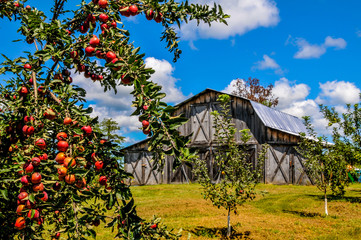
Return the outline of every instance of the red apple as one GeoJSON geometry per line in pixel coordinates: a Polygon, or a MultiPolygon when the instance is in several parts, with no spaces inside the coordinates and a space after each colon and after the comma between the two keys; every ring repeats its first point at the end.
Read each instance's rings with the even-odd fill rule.
{"type": "Polygon", "coordinates": [[[17,218],[15,223],[15,227],[17,230],[21,230],[25,228],[26,224],[26,221],[24,217],[21,217],[17,218]]]}
{"type": "Polygon", "coordinates": [[[109,18],[108,15],[102,13],[102,14],[99,15],[99,20],[102,22],[106,23],[107,22],[109,18]]]}
{"type": "Polygon", "coordinates": [[[34,185],[33,186],[32,188],[34,192],[44,191],[44,187],[43,183],[39,183],[34,185]]]}
{"type": "Polygon", "coordinates": [[[26,175],[22,176],[21,181],[21,182],[24,186],[28,186],[30,182],[30,180],[29,176],[26,175]]]}
{"type": "Polygon", "coordinates": [[[105,176],[101,176],[99,179],[100,186],[101,185],[106,185],[107,181],[107,177],[105,176]]]}
{"type": "Polygon", "coordinates": [[[24,135],[28,135],[29,136],[33,134],[35,130],[33,126],[29,126],[25,125],[22,129],[22,130],[24,134],[24,135]]]}
{"type": "Polygon", "coordinates": [[[116,56],[114,52],[110,51],[108,53],[107,51],[106,57],[109,62],[113,60],[115,57],[116,59],[116,56]]]}
{"type": "Polygon", "coordinates": [[[38,210],[34,209],[31,210],[30,209],[27,215],[28,218],[33,219],[38,219],[40,215],[38,210]]]}
{"type": "Polygon", "coordinates": [[[25,203],[26,202],[28,197],[28,193],[26,192],[22,192],[18,195],[18,199],[20,203],[25,203]]]}
{"type": "Polygon", "coordinates": [[[36,172],[32,174],[31,178],[31,182],[34,184],[40,183],[42,178],[41,174],[37,172],[36,172]]]}
{"type": "Polygon", "coordinates": [[[64,122],[63,120],[64,125],[68,125],[72,123],[72,119],[68,117],[64,118],[64,122]]]}
{"type": "Polygon", "coordinates": [[[19,204],[16,211],[17,215],[22,215],[22,211],[25,209],[25,205],[21,204],[20,206],[19,204]]]}
{"type": "Polygon", "coordinates": [[[132,16],[133,16],[137,15],[138,9],[139,8],[135,5],[131,5],[129,8],[129,11],[132,16]]]}
{"type": "Polygon", "coordinates": [[[39,157],[41,161],[45,161],[48,160],[48,155],[45,153],[43,153],[43,154],[39,156],[39,157]]]}
{"type": "Polygon", "coordinates": [[[100,26],[102,31],[104,31],[110,28],[109,27],[106,23],[102,23],[104,24],[100,24],[102,25],[100,26]]]}
{"type": "Polygon", "coordinates": [[[92,56],[95,50],[95,48],[91,46],[89,46],[85,48],[85,52],[87,56],[92,56]]]}
{"type": "Polygon", "coordinates": [[[60,141],[57,143],[57,147],[59,151],[64,152],[66,151],[69,146],[69,144],[65,141],[60,141]]]}
{"type": "Polygon", "coordinates": [[[70,57],[74,59],[78,58],[78,52],[76,51],[71,51],[70,56],[70,57]]]}
{"type": "Polygon", "coordinates": [[[155,21],[158,23],[162,22],[163,18],[163,14],[159,12],[155,18],[155,21]]]}
{"type": "Polygon", "coordinates": [[[30,173],[33,172],[34,168],[32,163],[30,162],[28,162],[24,164],[23,168],[26,173],[30,173]]]}
{"type": "Polygon", "coordinates": [[[126,85],[130,84],[131,82],[131,81],[130,77],[126,76],[125,75],[124,73],[121,77],[121,82],[126,85]]]}
{"type": "Polygon", "coordinates": [[[24,65],[24,69],[27,70],[31,70],[32,69],[31,65],[27,63],[27,64],[24,65]]]}
{"type": "Polygon", "coordinates": [[[61,132],[57,134],[56,137],[58,141],[66,140],[67,136],[68,135],[64,132],[61,132]]]}
{"type": "Polygon", "coordinates": [[[96,35],[92,35],[94,36],[90,39],[89,44],[93,47],[95,47],[99,45],[100,44],[100,40],[96,35]]]}
{"type": "Polygon", "coordinates": [[[149,121],[145,120],[142,121],[143,128],[147,128],[149,125],[149,121]]]}
{"type": "Polygon", "coordinates": [[[146,19],[148,20],[152,20],[154,15],[154,13],[152,9],[148,10],[146,12],[146,19]]]}
{"type": "Polygon", "coordinates": [[[22,86],[20,90],[19,91],[19,95],[22,96],[26,96],[28,93],[28,89],[27,88],[23,86],[23,88],[22,86]]]}
{"type": "Polygon", "coordinates": [[[104,164],[103,161],[96,161],[95,164],[95,168],[97,171],[101,171],[99,170],[103,169],[104,164]]]}
{"type": "Polygon", "coordinates": [[[43,191],[43,195],[45,195],[41,198],[40,199],[45,202],[48,200],[48,196],[47,192],[43,191]]]}
{"type": "Polygon", "coordinates": [[[38,157],[33,157],[31,161],[34,166],[39,166],[41,162],[41,159],[38,157]]]}
{"type": "Polygon", "coordinates": [[[87,125],[89,126],[84,126],[80,129],[82,130],[87,134],[91,134],[92,133],[92,129],[91,126],[87,125]]]}
{"type": "Polygon", "coordinates": [[[108,1],[106,0],[99,0],[98,3],[98,5],[102,8],[106,8],[108,3],[108,1]]]}
{"type": "Polygon", "coordinates": [[[36,146],[43,150],[46,148],[46,143],[44,139],[40,138],[41,139],[38,139],[35,143],[36,146]]]}

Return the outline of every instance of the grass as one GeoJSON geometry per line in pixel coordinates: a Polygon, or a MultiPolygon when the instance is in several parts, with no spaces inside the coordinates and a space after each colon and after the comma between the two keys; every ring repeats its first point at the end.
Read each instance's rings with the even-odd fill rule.
{"type": "MultiPolygon", "coordinates": [[[[361,239],[361,184],[354,184],[347,188],[345,198],[329,197],[329,216],[325,217],[322,194],[314,186],[272,185],[258,185],[257,190],[260,194],[255,200],[239,207],[239,215],[231,215],[231,222],[235,231],[235,239],[361,239]]],[[[195,184],[183,185],[162,185],[131,187],[137,205],[138,215],[149,220],[154,214],[162,218],[164,223],[174,229],[183,228],[183,239],[187,239],[190,233],[192,239],[220,239],[224,234],[226,223],[226,211],[212,206],[211,202],[202,198],[200,185],[195,184]]],[[[113,239],[109,229],[98,229],[98,239],[113,239]]]]}

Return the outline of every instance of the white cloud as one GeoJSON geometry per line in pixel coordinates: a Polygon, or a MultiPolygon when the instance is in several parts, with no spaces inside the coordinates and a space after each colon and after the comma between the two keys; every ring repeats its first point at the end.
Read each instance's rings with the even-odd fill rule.
{"type": "Polygon", "coordinates": [[[224,89],[220,92],[222,92],[230,94],[232,94],[232,92],[236,90],[235,85],[238,80],[237,79],[233,79],[235,80],[232,80],[228,86],[224,89]]]}
{"type": "Polygon", "coordinates": [[[325,40],[324,46],[327,47],[335,47],[337,49],[342,49],[346,48],[347,43],[346,42],[344,39],[340,38],[333,38],[329,36],[327,36],[325,40]]]}
{"type": "Polygon", "coordinates": [[[172,76],[174,69],[170,63],[168,61],[164,60],[160,60],[152,57],[149,57],[145,59],[145,63],[147,67],[153,68],[155,71],[150,80],[162,86],[162,91],[166,93],[167,95],[164,100],[167,102],[176,103],[180,102],[186,99],[187,97],[182,93],[181,88],[177,87],[175,83],[179,80],[172,76]]]}
{"type": "Polygon", "coordinates": [[[212,23],[211,27],[207,24],[202,23],[197,27],[196,21],[191,21],[190,23],[182,25],[180,32],[182,37],[187,40],[195,40],[201,38],[206,39],[204,38],[226,39],[231,36],[242,35],[247,32],[260,27],[267,27],[276,26],[280,20],[279,14],[279,10],[276,6],[276,3],[272,0],[215,0],[217,1],[209,0],[193,0],[192,3],[206,4],[213,6],[214,2],[221,5],[224,13],[229,14],[231,17],[227,19],[228,26],[221,23],[212,23]]]}
{"type": "Polygon", "coordinates": [[[294,56],[294,58],[299,59],[303,59],[318,58],[324,54],[326,53],[326,48],[323,46],[316,45],[312,45],[309,43],[304,39],[297,39],[296,44],[298,46],[299,50],[294,56]]]}
{"type": "Polygon", "coordinates": [[[275,70],[275,73],[278,74],[283,74],[283,71],[277,62],[273,59],[267,55],[263,55],[263,60],[256,62],[253,68],[256,69],[262,70],[271,69],[275,70]]]}
{"type": "MultiPolygon", "coordinates": [[[[129,116],[135,109],[131,107],[132,103],[133,97],[130,93],[134,88],[131,86],[117,86],[118,93],[116,94],[112,91],[104,92],[99,82],[92,82],[92,80],[86,78],[81,74],[73,74],[74,83],[85,89],[87,93],[86,97],[87,101],[91,101],[95,103],[88,105],[94,109],[91,115],[93,117],[99,116],[100,121],[105,118],[111,118],[117,122],[121,128],[121,133],[128,133],[134,131],[140,131],[141,124],[138,120],[138,116],[129,116]]],[[[168,94],[164,101],[171,102],[176,102],[184,100],[186,98],[181,91],[181,89],[176,87],[176,83],[177,79],[172,76],[174,70],[171,64],[165,60],[160,60],[153,58],[146,58],[145,60],[147,67],[152,67],[156,72],[152,75],[151,80],[163,86],[162,91],[168,94]]]]}
{"type": "Polygon", "coordinates": [[[294,43],[299,49],[294,56],[294,58],[299,59],[304,59],[319,58],[326,53],[327,49],[331,47],[333,47],[337,50],[346,48],[347,43],[344,39],[340,38],[332,38],[331,36],[327,36],[325,39],[324,43],[320,44],[321,45],[315,44],[310,44],[309,42],[302,38],[298,38],[292,41],[292,39],[288,38],[286,42],[287,45],[290,41],[294,43]]]}
{"type": "Polygon", "coordinates": [[[281,79],[275,82],[273,90],[274,95],[279,98],[279,101],[278,108],[283,109],[292,104],[296,102],[302,101],[306,99],[310,92],[310,88],[308,85],[304,84],[296,84],[291,82],[287,79],[285,78],[281,78],[281,79]]]}
{"type": "Polygon", "coordinates": [[[359,100],[360,92],[361,92],[359,88],[357,88],[355,84],[350,82],[340,81],[335,80],[333,81],[329,81],[323,84],[321,82],[320,85],[321,92],[319,95],[316,100],[318,104],[335,105],[342,105],[350,103],[351,104],[357,103],[360,99],[359,100]]]}

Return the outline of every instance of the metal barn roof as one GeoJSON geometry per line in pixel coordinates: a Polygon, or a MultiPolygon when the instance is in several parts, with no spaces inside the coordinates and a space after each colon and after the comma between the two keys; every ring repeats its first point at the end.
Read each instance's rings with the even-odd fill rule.
{"type": "Polygon", "coordinates": [[[308,131],[307,130],[302,120],[296,117],[286,113],[268,107],[262,104],[252,101],[250,101],[250,102],[256,113],[264,124],[267,127],[286,132],[291,134],[295,134],[299,135],[300,131],[305,133],[308,131]]]}

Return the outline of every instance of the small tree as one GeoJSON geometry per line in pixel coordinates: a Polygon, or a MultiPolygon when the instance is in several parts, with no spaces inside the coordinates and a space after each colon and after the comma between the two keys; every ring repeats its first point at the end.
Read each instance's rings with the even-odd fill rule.
{"type": "Polygon", "coordinates": [[[253,163],[249,161],[249,155],[247,151],[247,143],[251,137],[247,129],[241,130],[241,146],[236,142],[235,135],[237,130],[232,122],[229,105],[230,99],[230,95],[221,95],[218,99],[221,103],[221,112],[215,111],[211,113],[214,117],[215,139],[219,146],[215,163],[220,173],[217,180],[210,179],[205,161],[200,159],[195,160],[194,173],[203,188],[203,195],[205,199],[210,199],[215,207],[226,209],[228,213],[227,224],[227,237],[231,235],[230,215],[232,211],[237,215],[237,207],[248,200],[253,200],[256,194],[255,187],[262,175],[263,163],[266,155],[267,147],[263,145],[263,148],[259,155],[257,167],[254,168],[253,163]]]}
{"type": "Polygon", "coordinates": [[[238,96],[244,97],[253,101],[258,102],[269,107],[274,107],[278,105],[278,97],[275,97],[272,93],[273,87],[275,87],[271,84],[266,87],[263,87],[260,83],[259,79],[250,77],[246,80],[242,79],[237,79],[235,85],[234,83],[233,87],[237,88],[231,93],[238,96]]]}
{"type": "Polygon", "coordinates": [[[96,126],[105,136],[107,141],[113,141],[119,144],[123,143],[125,138],[116,133],[121,129],[118,123],[111,118],[105,118],[96,126]]]}
{"type": "Polygon", "coordinates": [[[341,145],[337,143],[333,144],[327,143],[327,139],[324,137],[318,137],[311,124],[309,117],[304,117],[305,123],[307,130],[307,136],[305,133],[301,133],[301,142],[297,150],[305,159],[305,165],[309,176],[314,180],[317,187],[324,195],[325,214],[328,215],[327,194],[330,189],[333,194],[342,195],[345,193],[344,189],[347,184],[347,172],[346,167],[347,163],[343,155],[341,145]]]}
{"type": "Polygon", "coordinates": [[[332,140],[338,147],[341,151],[348,164],[353,165],[357,164],[361,164],[361,111],[360,104],[358,103],[352,106],[349,104],[346,105],[346,112],[341,115],[333,108],[321,105],[320,106],[321,111],[326,119],[328,120],[328,126],[333,126],[332,140]]]}

